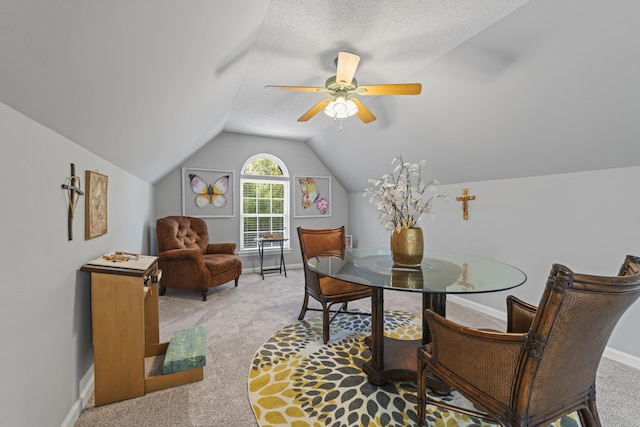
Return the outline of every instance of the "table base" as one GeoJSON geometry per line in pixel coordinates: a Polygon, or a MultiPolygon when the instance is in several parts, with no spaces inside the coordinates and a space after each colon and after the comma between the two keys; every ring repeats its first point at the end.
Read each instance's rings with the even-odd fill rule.
{"type": "MultiPolygon", "coordinates": [[[[390,381],[412,381],[417,382],[417,348],[422,345],[422,340],[399,340],[388,337],[384,337],[384,345],[385,353],[384,368],[380,370],[376,369],[371,363],[363,363],[362,369],[368,377],[369,382],[377,386],[381,386],[390,381]]],[[[427,385],[434,393],[442,395],[448,395],[451,391],[451,387],[443,381],[433,377],[427,377],[427,385]]],[[[365,344],[371,348],[371,335],[365,339],[365,344]]]]}
{"type": "MultiPolygon", "coordinates": [[[[417,347],[421,344],[421,340],[399,340],[387,337],[384,337],[384,344],[385,354],[384,367],[381,371],[377,369],[370,363],[363,364],[362,369],[367,375],[370,383],[380,386],[384,384],[388,381],[404,380],[411,381],[416,381],[417,357],[417,347]]],[[[371,348],[372,345],[370,336],[365,339],[365,344],[371,348]]]]}
{"type": "MultiPolygon", "coordinates": [[[[384,336],[384,301],[382,288],[372,288],[372,335],[365,339],[365,344],[370,348],[372,355],[370,362],[363,364],[362,369],[367,375],[370,383],[379,386],[389,381],[398,381],[405,380],[417,382],[417,347],[432,341],[428,326],[424,318],[424,311],[429,308],[444,316],[446,311],[446,294],[423,294],[422,306],[423,320],[423,337],[419,340],[399,340],[384,336]]],[[[435,393],[447,395],[450,391],[450,387],[440,379],[428,377],[427,384],[435,393]]]]}

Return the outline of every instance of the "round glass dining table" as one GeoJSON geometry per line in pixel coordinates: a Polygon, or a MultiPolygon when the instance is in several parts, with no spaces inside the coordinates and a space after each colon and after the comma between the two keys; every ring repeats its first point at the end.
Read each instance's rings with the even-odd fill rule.
{"type": "MultiPolygon", "coordinates": [[[[431,341],[429,330],[423,315],[422,340],[398,340],[384,336],[384,318],[383,291],[388,290],[418,293],[422,295],[422,314],[427,308],[443,316],[446,316],[446,294],[468,294],[504,291],[522,285],[526,280],[526,274],[519,269],[499,261],[478,256],[433,250],[426,250],[420,267],[400,267],[394,265],[389,250],[381,248],[355,248],[345,250],[342,258],[331,256],[311,258],[308,262],[310,269],[319,275],[367,286],[372,288],[371,335],[365,340],[371,351],[371,360],[363,365],[363,369],[372,384],[381,385],[390,380],[416,380],[417,363],[416,348],[431,341]]],[[[432,388],[446,392],[446,385],[432,384],[432,388]]]]}

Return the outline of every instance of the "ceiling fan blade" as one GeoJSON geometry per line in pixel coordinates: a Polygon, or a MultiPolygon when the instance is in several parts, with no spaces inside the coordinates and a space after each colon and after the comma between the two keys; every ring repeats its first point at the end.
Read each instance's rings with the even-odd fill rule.
{"type": "Polygon", "coordinates": [[[417,95],[421,93],[422,85],[419,83],[408,83],[404,84],[392,84],[370,85],[359,86],[355,92],[359,95],[417,95]]]}
{"type": "Polygon", "coordinates": [[[287,91],[310,92],[325,92],[329,91],[326,88],[322,87],[297,86],[283,86],[267,85],[264,89],[273,89],[287,91]]]}
{"type": "Polygon", "coordinates": [[[376,116],[359,100],[357,98],[351,97],[350,99],[355,103],[358,108],[356,115],[366,124],[376,120],[376,116]]]}
{"type": "Polygon", "coordinates": [[[360,59],[358,55],[352,53],[346,52],[338,52],[337,65],[336,82],[339,84],[350,85],[352,81],[359,63],[360,59]]]}
{"type": "Polygon", "coordinates": [[[312,118],[314,116],[319,112],[322,111],[331,100],[331,98],[325,98],[316,104],[299,118],[297,121],[301,122],[305,122],[312,118]]]}

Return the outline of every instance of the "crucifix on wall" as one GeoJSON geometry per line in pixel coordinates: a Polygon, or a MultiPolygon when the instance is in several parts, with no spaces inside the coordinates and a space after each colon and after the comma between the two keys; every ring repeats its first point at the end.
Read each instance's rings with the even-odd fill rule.
{"type": "Polygon", "coordinates": [[[70,166],[70,176],[62,186],[62,189],[66,190],[68,207],[68,239],[70,242],[73,238],[73,220],[77,204],[81,195],[85,194],[80,188],[80,178],[75,175],[75,164],[71,163],[70,166]]]}
{"type": "Polygon", "coordinates": [[[463,213],[463,218],[464,220],[468,220],[468,201],[471,200],[475,200],[475,195],[469,195],[468,193],[468,189],[464,187],[463,191],[463,195],[461,196],[457,196],[456,199],[458,201],[462,201],[463,213]]]}

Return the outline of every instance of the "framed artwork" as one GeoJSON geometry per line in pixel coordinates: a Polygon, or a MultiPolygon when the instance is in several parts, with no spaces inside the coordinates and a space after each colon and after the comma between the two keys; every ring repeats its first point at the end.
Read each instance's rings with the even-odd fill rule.
{"type": "Polygon", "coordinates": [[[182,167],[182,215],[203,218],[229,218],[235,216],[235,203],[233,190],[234,182],[234,171],[182,167]]]}
{"type": "Polygon", "coordinates": [[[294,217],[300,218],[307,217],[331,217],[331,177],[307,176],[294,176],[294,217]]]}
{"type": "Polygon", "coordinates": [[[91,239],[103,235],[107,233],[107,203],[108,181],[108,176],[93,171],[85,170],[85,179],[86,184],[85,192],[86,196],[85,201],[85,239],[91,239]]]}

